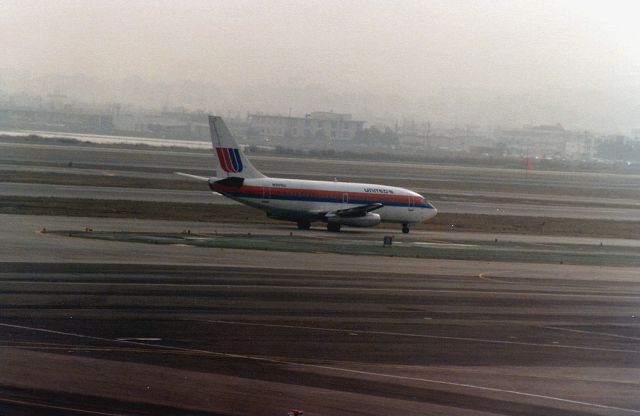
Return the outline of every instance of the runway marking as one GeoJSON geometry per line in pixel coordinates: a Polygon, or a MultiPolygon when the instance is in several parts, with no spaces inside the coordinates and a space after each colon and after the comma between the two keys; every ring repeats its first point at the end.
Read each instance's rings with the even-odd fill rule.
{"type": "MultiPolygon", "coordinates": [[[[448,293],[470,293],[500,295],[513,295],[535,297],[543,296],[552,297],[564,297],[581,298],[585,297],[609,299],[613,295],[617,299],[637,300],[640,294],[609,294],[604,294],[600,291],[592,293],[547,293],[510,290],[460,289],[426,289],[416,288],[412,289],[396,288],[374,288],[352,287],[306,286],[272,285],[231,284],[173,283],[119,283],[97,282],[49,282],[14,280],[4,280],[0,278],[0,283],[62,285],[107,286],[111,288],[116,286],[141,287],[148,286],[188,288],[226,288],[280,290],[284,289],[297,290],[315,290],[338,291],[371,292],[448,293]]],[[[482,279],[493,282],[515,284],[511,282],[494,280],[478,275],[482,279]]]]}
{"type": "Polygon", "coordinates": [[[478,247],[478,245],[476,244],[464,244],[460,243],[442,242],[409,242],[406,244],[411,244],[419,246],[432,247],[442,247],[442,246],[455,248],[459,248],[478,247]]]}
{"type": "Polygon", "coordinates": [[[515,284],[515,282],[505,281],[494,279],[486,277],[487,274],[493,273],[495,272],[484,272],[478,274],[478,278],[491,282],[496,283],[502,283],[511,284],[515,284]]]}
{"type": "Polygon", "coordinates": [[[412,381],[416,381],[434,384],[466,388],[499,393],[503,393],[526,397],[542,399],[584,406],[628,412],[636,414],[640,414],[640,410],[605,405],[594,403],[561,398],[552,396],[496,388],[476,385],[465,383],[460,383],[416,377],[402,376],[398,375],[381,373],[338,367],[304,363],[292,362],[284,360],[265,357],[240,354],[223,353],[211,351],[178,347],[124,340],[117,340],[86,335],[11,324],[0,323],[0,326],[61,335],[111,342],[118,342],[172,350],[197,352],[224,358],[236,358],[287,365],[292,366],[320,369],[394,379],[412,381]]]}
{"type": "Polygon", "coordinates": [[[51,346],[60,347],[73,347],[73,344],[64,344],[49,342],[40,342],[18,341],[0,341],[1,344],[7,344],[5,345],[0,345],[0,347],[32,347],[30,346],[41,347],[51,346]]]}
{"type": "Polygon", "coordinates": [[[148,338],[142,337],[134,338],[136,337],[132,338],[117,338],[116,341],[162,341],[162,339],[160,338],[148,338]]]}
{"type": "Polygon", "coordinates": [[[126,352],[143,353],[164,354],[168,354],[192,356],[198,356],[207,355],[201,352],[179,351],[160,351],[156,348],[150,348],[142,349],[138,348],[112,347],[73,346],[40,346],[18,345],[2,345],[0,348],[15,349],[41,350],[45,351],[56,350],[72,352],[73,351],[87,351],[110,352],[126,352]]]}
{"type": "Polygon", "coordinates": [[[28,405],[47,409],[51,409],[69,411],[80,413],[107,416],[126,416],[126,414],[120,413],[110,413],[80,409],[55,405],[51,405],[29,401],[25,401],[0,397],[0,402],[22,405],[28,405]]]}
{"type": "Polygon", "coordinates": [[[490,387],[474,385],[473,384],[452,382],[416,377],[402,376],[390,374],[363,371],[337,367],[298,363],[293,363],[293,365],[338,371],[359,374],[374,376],[411,381],[419,381],[428,383],[460,387],[514,395],[548,400],[597,408],[627,412],[635,414],[640,414],[640,410],[611,406],[588,402],[567,399],[551,396],[490,387]]]}
{"type": "Polygon", "coordinates": [[[607,336],[612,337],[640,341],[640,337],[635,337],[616,334],[599,332],[574,329],[551,326],[541,326],[541,328],[570,332],[586,334],[595,335],[607,336]]]}
{"type": "Polygon", "coordinates": [[[445,336],[421,334],[381,331],[374,331],[351,329],[341,329],[320,327],[298,326],[293,325],[271,324],[242,322],[218,320],[188,320],[191,321],[236,325],[257,326],[294,329],[301,329],[327,332],[350,333],[358,333],[376,335],[400,336],[416,338],[439,339],[484,343],[529,346],[549,348],[555,348],[610,352],[614,352],[640,354],[640,350],[629,350],[602,348],[555,344],[546,344],[511,341],[463,337],[445,336]]]}
{"type": "Polygon", "coordinates": [[[160,344],[144,343],[136,341],[120,341],[112,339],[93,336],[26,326],[0,323],[1,326],[32,331],[104,341],[125,343],[172,350],[197,352],[217,357],[243,359],[254,361],[278,364],[297,367],[320,369],[346,373],[357,374],[391,379],[421,382],[440,385],[465,388],[498,393],[509,394],[519,396],[546,400],[595,408],[614,410],[636,414],[640,414],[640,410],[618,407],[551,396],[477,385],[465,383],[459,383],[425,378],[404,376],[359,370],[340,367],[294,362],[272,358],[240,354],[224,353],[204,350],[170,346],[160,344]]]}

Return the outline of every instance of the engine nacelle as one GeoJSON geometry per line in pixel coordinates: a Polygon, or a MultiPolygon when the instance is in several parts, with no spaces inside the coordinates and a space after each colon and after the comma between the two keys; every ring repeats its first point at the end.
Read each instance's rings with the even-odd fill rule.
{"type": "Polygon", "coordinates": [[[330,223],[358,227],[372,227],[378,225],[381,221],[380,215],[376,213],[368,212],[365,216],[351,217],[331,216],[326,219],[330,223]]]}

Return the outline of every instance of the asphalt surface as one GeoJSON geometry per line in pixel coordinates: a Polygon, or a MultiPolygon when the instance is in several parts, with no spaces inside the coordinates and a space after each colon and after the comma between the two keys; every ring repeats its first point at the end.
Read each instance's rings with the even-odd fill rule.
{"type": "MultiPolygon", "coordinates": [[[[493,241],[495,234],[414,232],[405,237],[398,230],[358,229],[330,235],[323,231],[298,232],[289,225],[255,225],[69,217],[0,215],[0,414],[94,415],[285,415],[290,408],[302,408],[306,415],[640,415],[640,281],[637,268],[496,262],[236,250],[79,239],[42,231],[91,229],[115,231],[221,233],[304,236],[339,240],[378,239],[392,233],[396,242],[415,240],[427,242],[493,241]]],[[[640,179],[637,175],[607,175],[478,168],[257,157],[253,161],[268,173],[323,178],[329,173],[342,177],[411,181],[423,189],[451,191],[450,195],[521,198],[521,203],[493,204],[483,201],[435,201],[440,210],[473,209],[500,215],[570,215],[576,218],[638,218],[633,209],[606,207],[606,200],[636,206],[640,179]],[[543,205],[530,204],[527,195],[548,201],[543,205]]],[[[0,144],[0,169],[41,172],[117,175],[164,180],[177,170],[207,175],[212,165],[210,153],[7,144],[0,144]]],[[[57,196],[80,198],[221,202],[226,200],[204,192],[0,183],[0,195],[57,196]]],[[[501,235],[499,241],[540,245],[573,244],[635,248],[640,240],[501,235]]]]}
{"type": "MultiPolygon", "coordinates": [[[[140,414],[281,415],[291,408],[302,408],[306,415],[640,415],[640,281],[634,268],[429,260],[212,249],[81,240],[37,232],[44,226],[73,229],[83,227],[163,230],[196,227],[197,223],[3,215],[0,219],[0,349],[0,414],[140,414]]],[[[209,232],[220,226],[243,231],[246,226],[199,224],[209,232]]],[[[277,227],[261,226],[256,232],[285,232],[277,227]]]]}
{"type": "Polygon", "coordinates": [[[637,282],[613,288],[603,283],[579,281],[559,285],[513,276],[482,279],[454,276],[329,272],[194,266],[78,264],[2,264],[1,269],[3,315],[1,323],[2,367],[0,409],[57,407],[119,413],[182,414],[192,410],[217,414],[285,414],[288,408],[302,408],[310,415],[384,414],[389,415],[444,413],[453,414],[553,415],[630,414],[640,413],[640,400],[637,396],[640,364],[636,313],[640,292],[637,282]]]}

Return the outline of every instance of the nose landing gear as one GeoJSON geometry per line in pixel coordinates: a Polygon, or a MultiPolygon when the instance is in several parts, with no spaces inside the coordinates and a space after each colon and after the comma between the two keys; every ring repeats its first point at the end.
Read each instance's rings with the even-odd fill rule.
{"type": "Polygon", "coordinates": [[[402,226],[402,232],[406,234],[409,233],[410,229],[409,228],[409,224],[405,223],[403,223],[402,226]]]}

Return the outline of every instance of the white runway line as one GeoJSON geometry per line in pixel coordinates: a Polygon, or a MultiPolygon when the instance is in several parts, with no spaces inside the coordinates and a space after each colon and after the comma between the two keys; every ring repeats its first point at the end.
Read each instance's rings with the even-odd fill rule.
{"type": "MultiPolygon", "coordinates": [[[[411,289],[399,288],[372,288],[345,286],[341,287],[327,286],[266,285],[250,284],[198,283],[128,283],[120,282],[116,283],[104,282],[44,281],[32,281],[12,279],[7,281],[0,278],[0,282],[5,283],[36,285],[42,284],[55,285],[108,286],[142,287],[146,286],[204,288],[255,289],[278,291],[286,289],[301,291],[316,291],[320,290],[336,292],[345,291],[368,293],[421,293],[474,293],[480,295],[510,295],[524,297],[585,298],[600,299],[598,298],[610,299],[611,295],[600,292],[588,293],[553,293],[513,290],[459,289],[443,289],[435,288],[425,289],[415,288],[411,289]]],[[[640,294],[627,294],[615,295],[618,300],[636,300],[640,299],[640,294]]],[[[496,281],[493,282],[515,284],[512,282],[496,281]]],[[[477,276],[488,281],[489,278],[477,276]]]]}
{"type": "Polygon", "coordinates": [[[145,337],[139,338],[134,338],[136,337],[132,338],[118,338],[114,340],[119,341],[160,341],[163,339],[159,338],[143,338],[145,337]]]}
{"type": "Polygon", "coordinates": [[[40,408],[47,409],[69,411],[80,413],[95,415],[106,416],[127,416],[127,414],[121,413],[107,413],[103,412],[86,410],[68,407],[38,403],[36,402],[19,400],[0,397],[0,403],[5,403],[21,405],[27,405],[40,408]]]}
{"type": "Polygon", "coordinates": [[[497,277],[495,278],[486,277],[486,275],[495,273],[493,272],[484,272],[478,274],[478,278],[488,281],[496,283],[507,284],[517,284],[514,282],[501,280],[497,280],[497,277]]]}
{"type": "Polygon", "coordinates": [[[551,326],[541,326],[541,328],[556,330],[561,331],[571,332],[583,334],[595,335],[613,337],[617,338],[633,340],[640,341],[640,337],[635,337],[616,334],[591,331],[581,330],[566,328],[551,326]]]}
{"type": "Polygon", "coordinates": [[[311,330],[327,332],[372,334],[371,335],[399,336],[417,338],[437,339],[459,341],[484,343],[509,345],[530,346],[536,347],[570,349],[594,351],[628,353],[635,354],[640,354],[640,350],[629,350],[602,348],[555,344],[547,344],[485,339],[479,338],[445,336],[382,331],[373,331],[353,329],[341,329],[317,327],[256,323],[241,322],[218,320],[188,320],[191,321],[233,325],[258,326],[279,328],[311,330]]]}
{"type": "Polygon", "coordinates": [[[146,343],[134,341],[121,341],[105,338],[25,326],[0,323],[0,326],[38,332],[48,333],[109,342],[117,342],[168,349],[192,352],[197,352],[219,357],[241,359],[285,365],[297,367],[320,369],[346,373],[365,375],[384,378],[420,382],[485,391],[508,394],[524,397],[546,400],[595,408],[613,410],[634,414],[640,414],[640,410],[605,405],[594,403],[561,398],[552,396],[495,388],[463,383],[450,382],[439,380],[415,377],[402,376],[389,374],[363,371],[339,367],[293,362],[278,359],[256,356],[237,354],[223,353],[197,349],[193,349],[169,346],[158,344],[146,343]]]}

